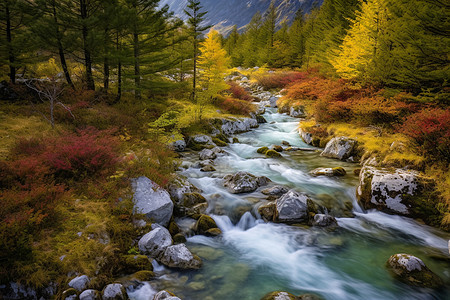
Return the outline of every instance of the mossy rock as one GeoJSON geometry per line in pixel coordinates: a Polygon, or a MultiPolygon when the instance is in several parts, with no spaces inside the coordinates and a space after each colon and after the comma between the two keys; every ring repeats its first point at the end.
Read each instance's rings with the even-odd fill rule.
{"type": "Polygon", "coordinates": [[[168,228],[169,232],[171,235],[172,236],[173,236],[181,232],[181,231],[179,227],[176,223],[177,222],[171,221],[169,224],[168,228]]]}
{"type": "Polygon", "coordinates": [[[317,295],[313,294],[302,294],[304,295],[300,295],[296,298],[298,298],[298,300],[323,300],[323,298],[317,295]]]}
{"type": "Polygon", "coordinates": [[[273,151],[274,150],[278,152],[283,152],[283,147],[278,145],[277,145],[273,147],[273,151]]]}
{"type": "Polygon", "coordinates": [[[182,205],[189,208],[193,207],[198,204],[204,203],[208,203],[207,202],[206,198],[199,193],[185,193],[183,196],[183,200],[182,205]]]}
{"type": "Polygon", "coordinates": [[[212,229],[208,229],[205,233],[206,236],[211,236],[213,237],[218,236],[222,234],[222,231],[218,228],[210,228],[212,229]]]}
{"type": "Polygon", "coordinates": [[[361,168],[358,168],[353,171],[354,175],[359,176],[361,172],[361,168]]]}
{"type": "Polygon", "coordinates": [[[276,300],[280,299],[285,300],[298,300],[298,297],[290,293],[282,291],[275,291],[267,294],[260,300],[276,300]]]}
{"type": "Polygon", "coordinates": [[[321,143],[321,139],[316,137],[315,136],[312,140],[311,144],[315,147],[320,147],[321,143]]]}
{"type": "Polygon", "coordinates": [[[216,145],[220,147],[224,147],[228,145],[229,144],[225,142],[220,139],[216,138],[212,138],[212,140],[216,145]]]}
{"type": "Polygon", "coordinates": [[[177,234],[173,236],[173,240],[174,244],[178,244],[185,243],[187,241],[185,236],[181,233],[177,233],[177,234]]]}
{"type": "Polygon", "coordinates": [[[235,137],[233,137],[233,143],[240,143],[239,139],[235,137]]]}
{"type": "Polygon", "coordinates": [[[344,168],[342,167],[336,167],[332,169],[333,171],[333,175],[336,176],[345,176],[346,174],[346,172],[344,168]]]}
{"type": "Polygon", "coordinates": [[[209,230],[213,228],[217,228],[217,225],[215,221],[210,216],[206,215],[201,215],[201,216],[198,220],[195,226],[195,231],[200,234],[204,234],[209,230]]]}
{"type": "Polygon", "coordinates": [[[201,172],[213,172],[217,170],[211,165],[207,165],[200,169],[201,172]]]}
{"type": "Polygon", "coordinates": [[[267,157],[272,158],[276,158],[281,157],[281,154],[274,150],[268,150],[265,154],[267,157]]]}
{"type": "Polygon", "coordinates": [[[270,150],[269,149],[268,147],[262,147],[258,149],[257,148],[257,153],[262,154],[267,154],[265,153],[270,150]]]}
{"type": "Polygon", "coordinates": [[[155,273],[151,271],[147,271],[143,270],[145,271],[139,271],[131,275],[132,278],[139,281],[143,282],[144,281],[148,281],[152,280],[155,276],[155,273]]]}
{"type": "Polygon", "coordinates": [[[331,137],[326,137],[328,138],[322,138],[319,143],[319,146],[317,147],[321,148],[325,148],[327,144],[331,139],[331,137]]]}
{"type": "Polygon", "coordinates": [[[229,142],[228,136],[227,138],[224,134],[217,134],[214,138],[218,139],[228,144],[229,142]]]}
{"type": "Polygon", "coordinates": [[[153,271],[153,269],[152,260],[147,257],[148,256],[142,255],[123,255],[122,258],[122,262],[123,272],[128,274],[140,271],[142,270],[153,271]]]}

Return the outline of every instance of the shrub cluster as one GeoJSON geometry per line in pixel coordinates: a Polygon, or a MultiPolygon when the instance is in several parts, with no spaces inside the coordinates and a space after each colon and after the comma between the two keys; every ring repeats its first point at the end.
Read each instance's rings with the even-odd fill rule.
{"type": "Polygon", "coordinates": [[[308,74],[305,72],[284,72],[280,73],[274,73],[267,75],[258,76],[256,77],[258,84],[262,86],[266,89],[270,89],[283,88],[292,83],[306,78],[308,74]]]}
{"type": "Polygon", "coordinates": [[[227,83],[230,87],[226,92],[230,93],[233,98],[246,101],[253,101],[253,97],[251,96],[247,90],[237,84],[236,82],[232,81],[228,81],[227,83]]]}
{"type": "Polygon", "coordinates": [[[252,103],[248,101],[236,99],[231,97],[226,97],[218,96],[215,101],[215,105],[221,109],[223,111],[227,113],[239,115],[247,115],[254,110],[254,107],[252,103]]]}

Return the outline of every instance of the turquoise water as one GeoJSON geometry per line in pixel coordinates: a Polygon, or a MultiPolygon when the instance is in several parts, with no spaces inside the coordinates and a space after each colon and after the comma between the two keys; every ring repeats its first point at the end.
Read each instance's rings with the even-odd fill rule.
{"type": "MultiPolygon", "coordinates": [[[[238,135],[240,142],[224,148],[226,154],[215,160],[217,172],[204,173],[190,166],[180,173],[201,189],[209,204],[208,213],[212,215],[224,234],[219,237],[191,236],[186,245],[203,259],[204,265],[199,271],[173,271],[157,265],[158,278],[141,286],[136,291],[128,291],[132,299],[143,300],[151,299],[156,291],[167,288],[182,299],[226,300],[231,299],[259,299],[267,293],[276,290],[285,290],[294,294],[315,293],[327,299],[450,299],[450,268],[447,242],[449,235],[410,219],[374,211],[365,212],[358,206],[354,194],[359,179],[352,173],[359,165],[319,157],[319,152],[282,152],[283,158],[269,159],[255,152],[260,147],[278,145],[284,140],[297,147],[310,147],[302,142],[297,133],[298,120],[269,110],[264,116],[269,121],[253,131],[238,135]],[[228,193],[222,184],[222,176],[243,170],[259,176],[267,176],[274,182],[309,194],[312,199],[328,208],[331,214],[337,217],[339,228],[333,231],[321,228],[291,226],[264,222],[258,218],[257,207],[266,202],[265,196],[258,192],[236,195],[228,193]],[[437,291],[412,287],[394,280],[385,269],[385,264],[389,257],[397,253],[408,253],[418,256],[447,283],[447,287],[437,291]],[[318,167],[331,167],[342,166],[347,170],[347,175],[341,178],[311,177],[308,172],[318,167]]],[[[197,153],[188,153],[185,158],[186,162],[196,163],[197,153]]],[[[177,220],[182,227],[187,228],[194,223],[191,219],[177,220]]]]}

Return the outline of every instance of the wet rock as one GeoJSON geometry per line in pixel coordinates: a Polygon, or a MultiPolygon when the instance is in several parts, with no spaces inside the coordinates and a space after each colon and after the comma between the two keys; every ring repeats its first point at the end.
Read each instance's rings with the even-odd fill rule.
{"type": "Polygon", "coordinates": [[[213,141],[217,146],[222,147],[226,147],[228,144],[228,142],[218,138],[215,137],[211,139],[213,140],[213,141]]]}
{"type": "Polygon", "coordinates": [[[217,154],[213,151],[209,149],[203,149],[199,154],[199,158],[202,160],[213,160],[217,158],[217,154]]]}
{"type": "Polygon", "coordinates": [[[267,123],[267,121],[264,117],[260,115],[256,115],[255,118],[256,119],[258,124],[262,124],[267,123]]]}
{"type": "Polygon", "coordinates": [[[170,144],[170,146],[168,147],[177,152],[181,152],[185,151],[187,145],[184,139],[180,139],[182,140],[178,140],[170,144]]]}
{"type": "Polygon", "coordinates": [[[266,177],[258,177],[252,174],[245,172],[238,172],[233,175],[228,175],[224,177],[224,185],[228,190],[230,192],[234,194],[242,193],[251,192],[255,191],[258,187],[266,185],[271,180],[266,177]]]}
{"type": "Polygon", "coordinates": [[[304,295],[300,295],[296,298],[298,298],[298,300],[325,300],[321,297],[313,294],[302,294],[304,295]]]}
{"type": "Polygon", "coordinates": [[[346,172],[344,168],[340,167],[335,167],[337,168],[318,168],[310,172],[311,175],[314,176],[342,176],[346,175],[346,172]]]}
{"type": "Polygon", "coordinates": [[[283,147],[278,145],[274,145],[276,146],[273,146],[273,150],[277,151],[278,152],[283,152],[283,147]]]}
{"type": "Polygon", "coordinates": [[[265,221],[273,221],[276,213],[276,205],[275,201],[274,201],[266,204],[262,205],[258,208],[258,212],[265,221]]]}
{"type": "Polygon", "coordinates": [[[186,243],[185,242],[187,241],[185,236],[181,233],[179,233],[173,236],[173,240],[174,244],[186,243]]]}
{"type": "Polygon", "coordinates": [[[68,283],[69,286],[80,292],[86,289],[88,286],[90,282],[90,280],[88,276],[86,275],[82,275],[74,278],[68,283]]]}
{"type": "Polygon", "coordinates": [[[192,141],[196,143],[203,144],[213,143],[212,142],[212,138],[210,136],[206,135],[196,135],[192,137],[191,136],[192,141]]]}
{"type": "Polygon", "coordinates": [[[80,300],[101,300],[100,292],[96,290],[90,289],[89,289],[82,292],[79,297],[80,300]]]}
{"type": "Polygon", "coordinates": [[[289,190],[287,187],[278,185],[270,188],[265,189],[261,191],[264,195],[272,196],[276,196],[279,197],[287,193],[289,190]]]}
{"type": "Polygon", "coordinates": [[[152,271],[153,269],[152,260],[150,259],[145,255],[124,255],[121,260],[121,264],[123,268],[124,273],[128,273],[128,274],[137,272],[143,270],[147,270],[152,271]]]}
{"type": "Polygon", "coordinates": [[[199,208],[198,205],[201,204],[205,204],[207,209],[207,201],[201,194],[197,193],[185,193],[183,199],[183,200],[178,206],[177,204],[176,210],[179,214],[185,216],[194,214],[199,212],[199,208]]]}
{"type": "Polygon", "coordinates": [[[279,98],[280,97],[273,96],[268,99],[270,107],[275,108],[277,107],[277,102],[279,98]]]}
{"type": "Polygon", "coordinates": [[[296,118],[305,118],[306,116],[305,112],[304,111],[304,107],[300,106],[298,107],[291,107],[289,113],[290,116],[296,118]]]}
{"type": "Polygon", "coordinates": [[[311,213],[317,213],[317,209],[315,204],[306,194],[300,193],[294,190],[290,190],[289,192],[283,195],[283,196],[276,200],[276,214],[275,218],[278,222],[287,223],[296,223],[307,222],[311,213]]]}
{"type": "Polygon", "coordinates": [[[165,291],[161,291],[154,295],[153,300],[181,300],[181,299],[177,297],[173,294],[169,292],[164,290],[165,291]]]}
{"type": "Polygon", "coordinates": [[[207,165],[200,169],[201,172],[213,172],[217,170],[211,165],[207,165]]]}
{"type": "Polygon", "coordinates": [[[421,259],[409,254],[395,254],[390,257],[387,262],[387,267],[396,278],[405,283],[410,285],[431,288],[437,288],[443,285],[442,279],[431,271],[424,263],[421,259]]]}
{"type": "Polygon", "coordinates": [[[184,244],[178,244],[171,246],[167,247],[164,253],[161,258],[161,263],[169,267],[184,269],[198,269],[201,267],[202,263],[201,259],[197,256],[193,255],[189,250],[184,244]]]}
{"type": "Polygon", "coordinates": [[[204,234],[209,230],[215,228],[219,228],[214,220],[214,219],[207,215],[201,215],[199,219],[197,221],[195,225],[195,231],[199,234],[204,234]]]}
{"type": "Polygon", "coordinates": [[[218,236],[222,234],[222,231],[218,228],[210,228],[212,229],[208,229],[205,233],[206,236],[210,236],[213,237],[218,236]]]}
{"type": "Polygon", "coordinates": [[[305,131],[304,129],[300,128],[299,129],[299,134],[303,141],[307,144],[312,145],[312,139],[313,141],[312,134],[305,131]]]}
{"type": "Polygon", "coordinates": [[[288,146],[291,146],[289,142],[287,141],[282,141],[282,145],[290,147],[288,146]]]}
{"type": "Polygon", "coordinates": [[[263,298],[262,296],[261,300],[298,300],[298,298],[294,295],[290,293],[282,291],[276,291],[266,294],[263,298]]]}
{"type": "Polygon", "coordinates": [[[240,143],[239,139],[235,137],[233,137],[233,143],[240,143]]]}
{"type": "Polygon", "coordinates": [[[326,227],[337,227],[338,225],[336,220],[335,217],[331,216],[332,215],[319,214],[315,214],[313,220],[312,219],[312,224],[313,226],[326,227]]]}
{"type": "Polygon", "coordinates": [[[265,154],[267,157],[272,158],[276,158],[281,157],[281,154],[274,150],[268,150],[265,154]]]}
{"type": "Polygon", "coordinates": [[[187,147],[195,151],[199,151],[203,149],[208,149],[212,148],[216,146],[209,135],[196,135],[191,137],[188,140],[187,147]]]}
{"type": "Polygon", "coordinates": [[[422,199],[427,186],[431,184],[428,180],[415,171],[399,169],[379,169],[374,167],[364,166],[360,173],[360,184],[357,189],[357,198],[366,209],[373,208],[391,213],[409,216],[415,216],[415,211],[418,206],[423,206],[422,199]]]}
{"type": "Polygon", "coordinates": [[[130,281],[137,281],[141,282],[148,281],[152,280],[155,276],[155,274],[153,271],[143,270],[141,271],[136,272],[130,276],[130,281]]]}
{"type": "Polygon", "coordinates": [[[134,192],[133,200],[134,204],[134,213],[143,214],[150,221],[155,222],[166,227],[173,213],[173,203],[168,192],[146,177],[140,177],[132,181],[134,192]]]}
{"type": "Polygon", "coordinates": [[[357,143],[357,141],[346,137],[336,137],[331,139],[327,144],[324,150],[321,154],[321,156],[332,158],[335,158],[341,160],[345,160],[349,158],[355,154],[357,143]]]}
{"type": "Polygon", "coordinates": [[[172,220],[169,224],[168,229],[168,230],[172,237],[173,236],[176,234],[181,232],[181,231],[178,225],[175,221],[172,220]]]}
{"type": "Polygon", "coordinates": [[[124,300],[128,299],[128,298],[127,294],[123,285],[118,283],[114,283],[106,286],[103,291],[102,296],[103,294],[102,299],[105,300],[124,300]]]}
{"type": "Polygon", "coordinates": [[[266,152],[270,149],[267,147],[262,147],[258,149],[257,148],[257,153],[262,154],[266,154],[266,152]]]}
{"type": "Polygon", "coordinates": [[[258,123],[256,119],[248,118],[236,119],[238,118],[233,118],[229,119],[222,119],[222,124],[221,128],[222,132],[226,135],[230,135],[249,131],[253,128],[254,128],[258,127],[258,123]]]}
{"type": "Polygon", "coordinates": [[[139,249],[143,254],[146,254],[154,258],[158,258],[165,252],[166,248],[172,245],[172,239],[170,234],[168,230],[160,226],[156,226],[152,225],[153,230],[148,233],[141,238],[138,243],[139,249]]]}
{"type": "Polygon", "coordinates": [[[171,182],[168,186],[168,191],[172,200],[176,203],[180,203],[183,199],[185,193],[199,193],[202,191],[193,185],[186,179],[182,177],[177,177],[176,179],[171,182]]]}

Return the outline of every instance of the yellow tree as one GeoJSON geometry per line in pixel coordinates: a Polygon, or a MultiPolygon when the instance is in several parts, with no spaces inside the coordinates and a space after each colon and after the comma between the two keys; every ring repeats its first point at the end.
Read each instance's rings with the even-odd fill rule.
{"type": "Polygon", "coordinates": [[[371,0],[367,1],[362,1],[361,10],[356,13],[356,17],[343,42],[337,54],[331,61],[332,64],[341,77],[346,78],[366,77],[373,75],[371,71],[375,68],[379,71],[388,65],[376,66],[375,65],[381,63],[380,56],[384,54],[386,48],[384,44],[388,29],[389,12],[388,12],[385,0],[371,0]]]}
{"type": "Polygon", "coordinates": [[[211,29],[207,37],[200,47],[201,54],[199,58],[199,80],[201,91],[199,92],[198,103],[198,110],[199,118],[201,119],[203,108],[207,105],[222,91],[229,87],[224,80],[224,76],[230,64],[230,60],[225,49],[223,49],[221,45],[219,33],[215,30],[211,29]]]}

